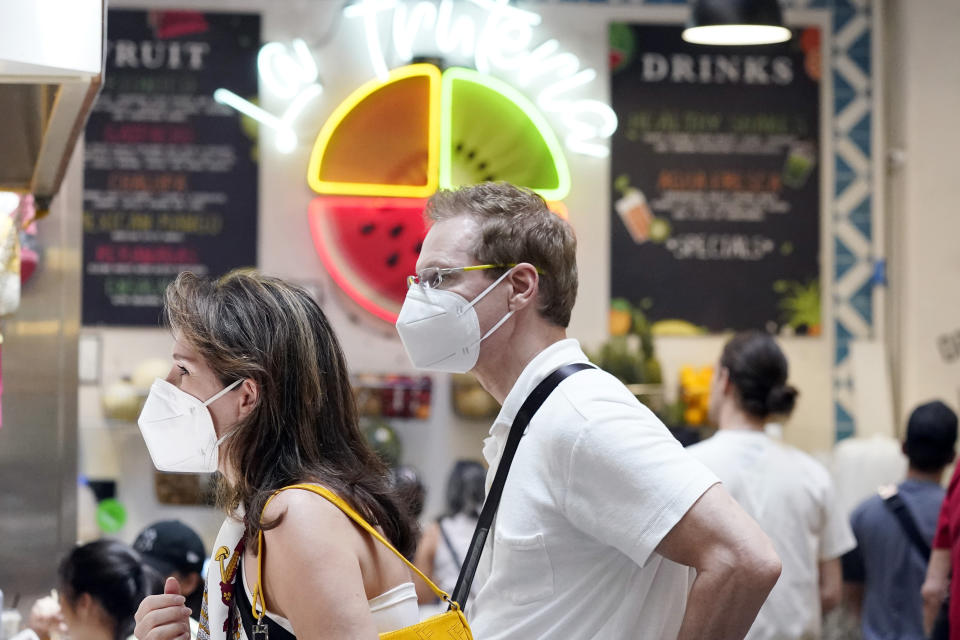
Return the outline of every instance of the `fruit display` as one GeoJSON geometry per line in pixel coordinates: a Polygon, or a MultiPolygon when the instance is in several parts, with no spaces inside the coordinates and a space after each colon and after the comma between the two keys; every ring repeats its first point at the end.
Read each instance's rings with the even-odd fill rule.
{"type": "Polygon", "coordinates": [[[480,384],[471,374],[453,374],[452,381],[453,408],[456,414],[461,417],[471,419],[487,419],[496,417],[501,407],[497,402],[480,384]]]}
{"type": "Polygon", "coordinates": [[[380,420],[365,418],[361,424],[362,432],[367,442],[385,464],[392,467],[400,463],[402,452],[402,446],[399,436],[393,427],[387,422],[380,420]]]}
{"type": "Polygon", "coordinates": [[[169,374],[171,367],[171,361],[167,358],[149,358],[139,363],[134,369],[131,378],[131,382],[137,390],[144,394],[148,393],[151,387],[156,379],[166,379],[169,374]]]}
{"type": "Polygon", "coordinates": [[[107,419],[128,422],[135,422],[139,416],[145,396],[131,381],[129,377],[125,377],[120,380],[110,384],[104,388],[101,397],[101,403],[104,415],[107,419]]]}
{"type": "Polygon", "coordinates": [[[619,379],[626,385],[635,384],[657,385],[662,383],[661,365],[655,355],[654,346],[650,325],[642,311],[633,307],[627,300],[619,298],[612,300],[609,315],[609,329],[610,337],[591,358],[593,362],[619,379]]]}
{"type": "Polygon", "coordinates": [[[677,319],[665,319],[653,323],[651,330],[654,336],[694,336],[705,335],[708,331],[704,328],[696,325],[685,320],[677,319]]]}
{"type": "Polygon", "coordinates": [[[710,391],[714,373],[713,366],[706,366],[698,368],[685,364],[680,371],[680,386],[679,401],[682,406],[682,420],[685,425],[697,427],[707,424],[710,391]]]}
{"type": "Polygon", "coordinates": [[[156,499],[159,504],[174,505],[199,505],[212,506],[215,501],[215,492],[211,476],[207,474],[179,473],[166,473],[157,471],[154,475],[154,486],[156,499]]]}
{"type": "Polygon", "coordinates": [[[355,377],[352,384],[360,416],[400,418],[426,420],[430,415],[432,391],[432,379],[428,376],[415,377],[399,375],[362,374],[355,377]]]}

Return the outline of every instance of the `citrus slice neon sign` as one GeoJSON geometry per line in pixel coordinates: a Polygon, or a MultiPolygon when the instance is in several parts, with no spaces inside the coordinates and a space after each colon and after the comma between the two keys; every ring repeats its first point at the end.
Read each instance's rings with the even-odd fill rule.
{"type": "Polygon", "coordinates": [[[428,198],[439,188],[452,188],[465,181],[504,179],[528,186],[549,201],[560,201],[569,194],[571,183],[569,168],[558,140],[543,116],[525,96],[505,83],[470,69],[452,68],[442,72],[431,64],[415,64],[392,70],[385,81],[375,79],[364,84],[338,106],[320,131],[310,158],[307,178],[311,188],[319,194],[340,195],[428,198]],[[497,122],[496,128],[511,140],[511,146],[525,148],[524,173],[500,174],[495,177],[460,175],[460,181],[454,178],[455,154],[455,122],[461,131],[472,128],[478,119],[497,122]],[[463,113],[469,106],[480,112],[463,113]]]}
{"type": "Polygon", "coordinates": [[[392,71],[385,82],[375,79],[364,84],[339,105],[325,123],[318,136],[308,166],[308,184],[317,193],[399,197],[427,198],[437,190],[439,170],[441,73],[437,67],[427,64],[414,64],[392,71]],[[428,109],[426,128],[427,136],[427,157],[425,179],[422,184],[390,184],[329,180],[324,180],[324,161],[335,133],[363,102],[373,94],[405,80],[420,77],[426,78],[429,84],[428,109]]]}

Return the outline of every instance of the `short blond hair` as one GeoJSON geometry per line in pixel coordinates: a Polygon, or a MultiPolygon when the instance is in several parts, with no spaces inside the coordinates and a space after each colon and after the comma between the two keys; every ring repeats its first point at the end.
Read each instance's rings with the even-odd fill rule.
{"type": "MultiPolygon", "coordinates": [[[[528,262],[540,270],[538,307],[541,316],[560,327],[568,327],[576,298],[578,282],[576,258],[576,238],[569,224],[549,210],[543,198],[531,190],[503,182],[488,182],[451,190],[442,190],[433,195],[427,203],[425,213],[430,220],[436,222],[466,215],[471,217],[478,223],[480,230],[479,239],[473,249],[473,258],[481,264],[511,264],[528,262]]],[[[503,270],[488,270],[487,275],[491,280],[503,274],[503,270]]]]}

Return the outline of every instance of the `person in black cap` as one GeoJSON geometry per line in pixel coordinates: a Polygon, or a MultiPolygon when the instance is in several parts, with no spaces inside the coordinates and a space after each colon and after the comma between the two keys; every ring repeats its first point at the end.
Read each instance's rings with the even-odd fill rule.
{"type": "Polygon", "coordinates": [[[133,545],[134,549],[140,553],[144,561],[164,576],[176,578],[180,584],[180,593],[186,597],[186,606],[191,609],[191,617],[198,621],[200,614],[204,582],[202,569],[206,558],[206,551],[199,535],[192,528],[177,520],[156,522],[149,526],[138,535],[133,545]]]}
{"type": "Polygon", "coordinates": [[[844,557],[843,565],[846,595],[852,609],[860,615],[863,639],[870,640],[893,637],[906,640],[927,638],[923,626],[923,602],[921,593],[939,515],[945,492],[941,485],[944,470],[955,459],[955,446],[958,436],[958,417],[944,402],[934,401],[915,407],[908,421],[903,451],[910,462],[906,479],[896,487],[881,488],[880,492],[863,502],[852,514],[850,521],[859,546],[844,557]]]}

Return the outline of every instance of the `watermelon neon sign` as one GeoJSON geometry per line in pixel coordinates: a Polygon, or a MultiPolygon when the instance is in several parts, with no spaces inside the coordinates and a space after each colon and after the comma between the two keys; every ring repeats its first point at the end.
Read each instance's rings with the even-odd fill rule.
{"type": "Polygon", "coordinates": [[[413,274],[426,228],[422,214],[426,199],[438,189],[490,180],[503,180],[527,186],[551,201],[551,208],[565,216],[561,202],[570,191],[570,173],[559,142],[541,114],[523,95],[500,81],[470,69],[452,67],[442,72],[431,64],[415,64],[392,70],[385,80],[367,82],[342,102],[325,124],[315,142],[308,167],[308,183],[318,195],[309,206],[310,229],[319,256],[336,283],[365,310],[388,322],[394,322],[406,292],[405,276],[413,274]]]}
{"type": "MultiPolygon", "coordinates": [[[[418,38],[433,29],[432,45],[441,56],[458,55],[470,59],[477,70],[487,75],[496,71],[513,76],[516,85],[522,87],[538,86],[535,103],[541,111],[555,115],[567,134],[562,139],[569,152],[604,158],[610,153],[606,141],[617,129],[617,118],[610,106],[602,101],[567,97],[569,93],[593,82],[598,75],[594,69],[581,67],[579,57],[569,52],[562,52],[556,39],[549,39],[532,48],[533,28],[542,22],[539,14],[509,5],[509,0],[470,0],[457,6],[461,8],[471,5],[484,11],[478,20],[464,13],[454,16],[454,0],[408,2],[397,0],[358,0],[343,10],[346,17],[362,19],[368,52],[377,78],[383,82],[390,74],[381,37],[379,21],[381,14],[392,12],[392,53],[397,60],[406,61],[412,58],[418,38]]],[[[218,89],[214,95],[216,100],[249,116],[275,132],[275,144],[280,152],[289,153],[297,147],[298,140],[291,124],[322,91],[315,62],[306,43],[298,38],[287,44],[271,41],[262,47],[257,59],[262,87],[278,98],[290,101],[282,114],[276,116],[226,89],[218,89]]]]}

